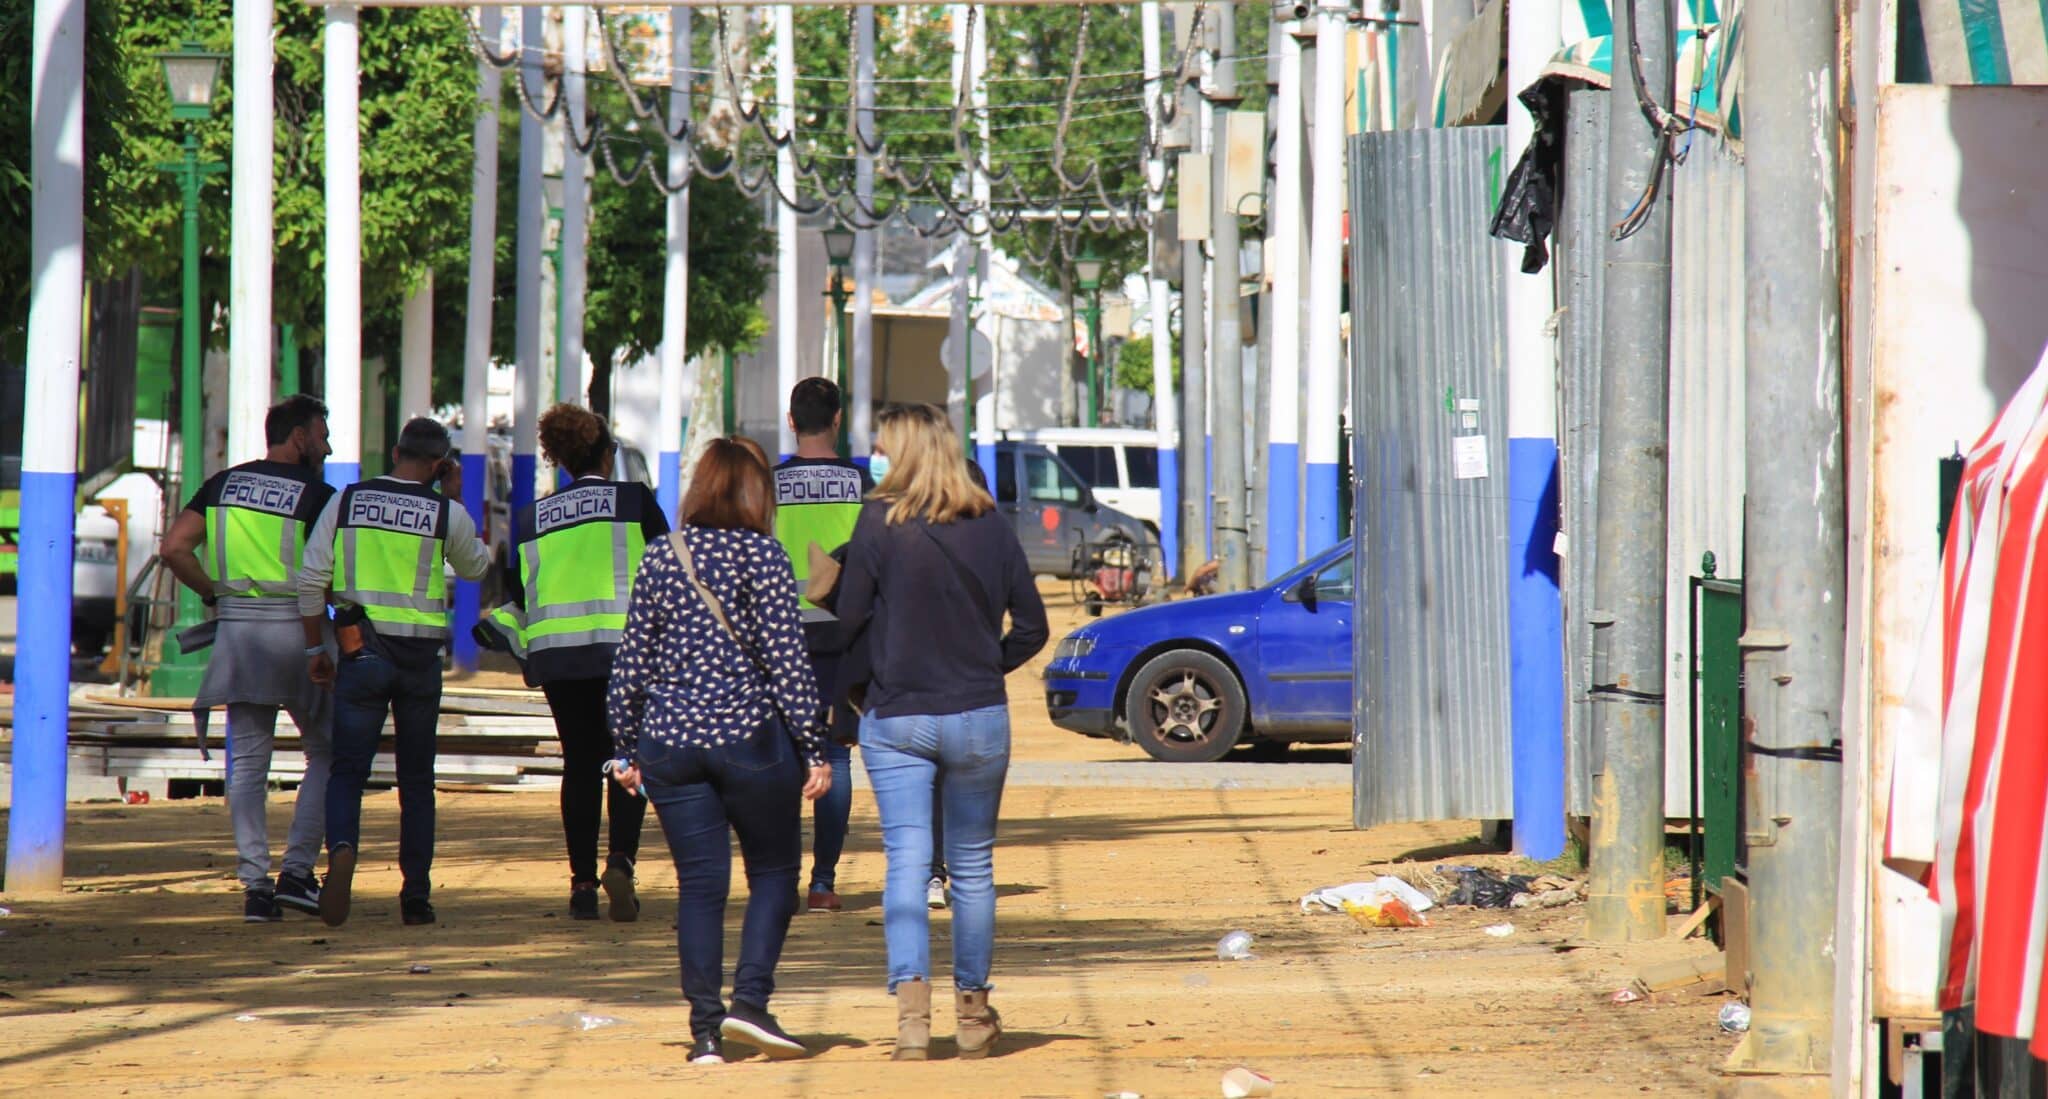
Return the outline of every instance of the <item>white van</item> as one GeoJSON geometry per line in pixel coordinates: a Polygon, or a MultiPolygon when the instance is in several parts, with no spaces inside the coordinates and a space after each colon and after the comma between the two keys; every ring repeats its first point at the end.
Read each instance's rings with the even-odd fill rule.
{"type": "Polygon", "coordinates": [[[1158,432],[1148,429],[1075,427],[1003,432],[1004,440],[1037,444],[1053,450],[1084,480],[1103,504],[1143,521],[1156,539],[1161,517],[1158,432]]]}

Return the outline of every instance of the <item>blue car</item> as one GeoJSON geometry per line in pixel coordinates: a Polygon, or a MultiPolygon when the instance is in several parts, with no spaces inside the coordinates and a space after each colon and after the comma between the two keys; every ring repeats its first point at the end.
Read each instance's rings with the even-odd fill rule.
{"type": "Polygon", "coordinates": [[[1061,641],[1044,674],[1050,715],[1055,725],[1087,735],[1132,740],[1159,761],[1209,762],[1221,759],[1238,743],[1348,742],[1351,736],[1352,690],[1353,555],[1348,542],[1322,552],[1288,574],[1257,589],[1146,607],[1084,626],[1061,641]]]}

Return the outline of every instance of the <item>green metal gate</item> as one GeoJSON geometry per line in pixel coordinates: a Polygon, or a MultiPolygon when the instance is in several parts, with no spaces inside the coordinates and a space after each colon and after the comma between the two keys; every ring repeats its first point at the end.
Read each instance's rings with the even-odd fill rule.
{"type": "Polygon", "coordinates": [[[1742,773],[1741,728],[1741,656],[1739,641],[1743,625],[1742,583],[1739,579],[1719,577],[1714,553],[1703,554],[1700,576],[1690,577],[1690,616],[1694,663],[1691,679],[1692,837],[1694,908],[1700,903],[1702,887],[1718,894],[1725,879],[1745,871],[1741,839],[1742,773]]]}

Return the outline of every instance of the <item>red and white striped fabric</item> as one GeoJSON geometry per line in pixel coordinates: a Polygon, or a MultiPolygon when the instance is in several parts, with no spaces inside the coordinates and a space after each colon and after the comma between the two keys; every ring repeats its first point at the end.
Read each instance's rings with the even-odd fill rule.
{"type": "MultiPolygon", "coordinates": [[[[1975,1004],[1978,1028],[1987,1033],[2032,1040],[2037,1057],[2048,1051],[2048,1029],[2035,1026],[2048,967],[2048,551],[2048,373],[2045,361],[1968,455],[1943,560],[1939,766],[1930,888],[1942,911],[1940,1002],[1944,1011],[1975,1004]]],[[[1915,845],[1900,830],[1926,818],[1900,803],[1901,775],[1895,774],[1892,832],[1887,837],[1888,855],[1915,845]]],[[[1903,748],[1898,768],[1909,766],[1903,748]]]]}

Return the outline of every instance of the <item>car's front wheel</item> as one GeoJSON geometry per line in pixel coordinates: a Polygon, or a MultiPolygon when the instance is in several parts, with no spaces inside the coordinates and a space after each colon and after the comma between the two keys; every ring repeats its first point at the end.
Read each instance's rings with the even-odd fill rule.
{"type": "Polygon", "coordinates": [[[1205,652],[1189,649],[1166,652],[1146,663],[1134,676],[1126,698],[1126,718],[1135,742],[1154,758],[1166,762],[1214,762],[1223,758],[1242,736],[1247,710],[1245,693],[1234,672],[1224,662],[1205,652]]]}

